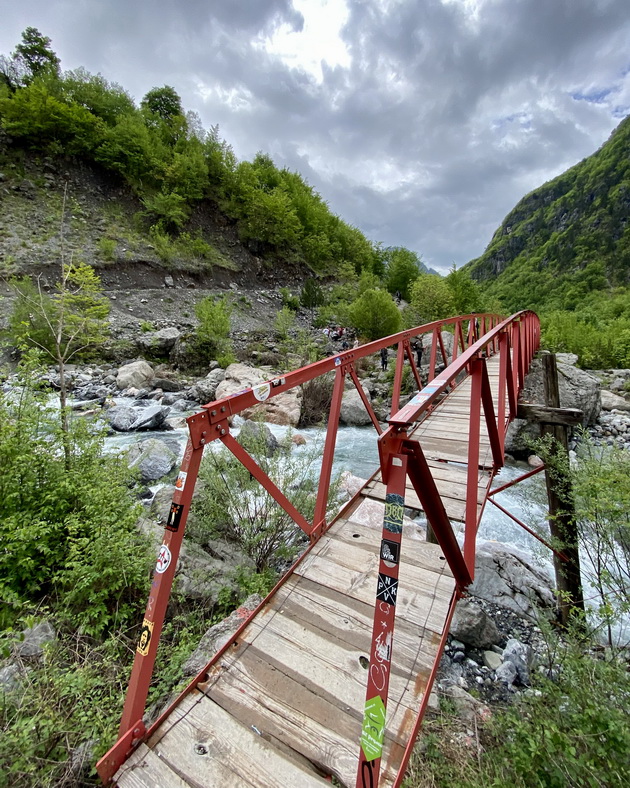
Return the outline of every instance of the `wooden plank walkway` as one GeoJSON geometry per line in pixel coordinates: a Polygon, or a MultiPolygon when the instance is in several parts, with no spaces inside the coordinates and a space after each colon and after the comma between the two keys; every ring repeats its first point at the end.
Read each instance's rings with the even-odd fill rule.
{"type": "MultiPolygon", "coordinates": [[[[206,679],[184,697],[146,743],[141,745],[114,776],[119,788],[308,788],[330,784],[326,777],[333,775],[343,786],[355,786],[374,613],[385,491],[379,472],[364,487],[359,496],[305,556],[267,605],[250,621],[237,642],[207,672],[206,679]]],[[[456,584],[440,547],[410,536],[407,528],[403,535],[390,684],[380,786],[393,785],[436,659],[456,584]]],[[[466,380],[444,399],[413,433],[420,441],[450,519],[462,522],[465,511],[470,383],[466,380]]],[[[480,466],[478,470],[477,509],[480,517],[492,474],[492,455],[482,419],[480,466]]],[[[498,356],[487,363],[496,406],[498,356]]],[[[418,498],[408,483],[405,505],[420,509],[418,498]]]]}

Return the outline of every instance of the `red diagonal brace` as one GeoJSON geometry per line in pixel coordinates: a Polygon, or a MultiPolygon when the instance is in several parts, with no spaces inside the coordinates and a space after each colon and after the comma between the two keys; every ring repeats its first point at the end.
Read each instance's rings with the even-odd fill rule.
{"type": "Polygon", "coordinates": [[[312,528],[305,518],[286,497],[269,477],[249,454],[235,439],[229,432],[220,438],[226,446],[242,464],[259,482],[264,488],[304,532],[310,535],[312,528]]]}
{"type": "Polygon", "coordinates": [[[349,364],[347,369],[360,396],[368,414],[379,436],[382,432],[382,428],[360,382],[353,365],[349,364]]]}
{"type": "Polygon", "coordinates": [[[458,587],[463,588],[469,585],[472,581],[471,575],[465,562],[432,474],[418,440],[406,439],[402,441],[403,452],[409,457],[407,472],[429,522],[442,549],[455,578],[458,587]]]}
{"type": "Polygon", "coordinates": [[[503,453],[497,423],[495,417],[493,397],[490,385],[486,361],[482,358],[482,371],[481,396],[486,422],[494,464],[497,469],[503,467],[504,463],[503,453]]]}

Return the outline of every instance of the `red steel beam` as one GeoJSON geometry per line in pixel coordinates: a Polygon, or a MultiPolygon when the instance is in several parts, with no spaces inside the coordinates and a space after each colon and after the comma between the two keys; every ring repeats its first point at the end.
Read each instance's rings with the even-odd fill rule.
{"type": "Polygon", "coordinates": [[[345,374],[345,367],[338,367],[336,374],[328,420],[326,436],[317,496],[314,512],[313,525],[313,535],[319,533],[324,526],[329,492],[333,460],[344,388],[345,374]]]}
{"type": "Polygon", "coordinates": [[[144,726],[142,721],[160,637],[183,539],[187,519],[203,452],[203,445],[196,449],[189,438],[185,451],[155,568],[131,675],[119,730],[119,741],[97,764],[98,773],[105,782],[109,781],[124,760],[135,737],[132,731],[137,730],[144,734],[144,726]]]}
{"type": "Polygon", "coordinates": [[[467,481],[465,515],[464,560],[471,577],[474,578],[477,519],[478,480],[480,460],[480,412],[482,392],[482,378],[485,361],[477,357],[470,360],[471,382],[471,393],[469,423],[467,470],[467,481]]]}
{"type": "Polygon", "coordinates": [[[305,518],[288,499],[248,452],[242,447],[230,433],[226,432],[221,438],[222,442],[279,505],[308,536],[312,532],[312,527],[305,518]]]}
{"type": "Polygon", "coordinates": [[[404,362],[403,342],[398,342],[396,358],[396,365],[393,385],[391,411],[393,413],[399,409],[400,394],[401,390],[403,372],[404,362]]]}
{"type": "Polygon", "coordinates": [[[360,382],[353,364],[349,364],[347,369],[364,405],[369,416],[379,436],[383,431],[381,426],[371,404],[366,395],[360,382]]]}
{"type": "Polygon", "coordinates": [[[388,456],[389,467],[375,603],[370,656],[367,681],[366,697],[360,742],[360,749],[356,788],[378,788],[383,744],[385,733],[389,683],[393,653],[395,617],[402,540],[407,457],[403,454],[393,454],[388,456]]]}
{"type": "MultiPolygon", "coordinates": [[[[501,442],[497,421],[495,420],[494,403],[485,359],[482,359],[481,376],[481,397],[491,449],[493,457],[493,463],[497,469],[504,466],[503,448],[501,442]]],[[[499,390],[499,399],[502,393],[499,390]]]]}
{"type": "Polygon", "coordinates": [[[429,522],[442,549],[455,578],[458,587],[463,588],[472,583],[472,576],[466,564],[432,474],[418,440],[404,439],[402,444],[404,453],[411,456],[407,466],[407,473],[429,522]]]}

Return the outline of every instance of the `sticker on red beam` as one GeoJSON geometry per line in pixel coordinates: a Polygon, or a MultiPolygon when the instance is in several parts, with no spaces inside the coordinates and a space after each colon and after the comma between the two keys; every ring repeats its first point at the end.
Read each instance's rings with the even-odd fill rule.
{"type": "Polygon", "coordinates": [[[386,712],[384,703],[380,696],[375,696],[366,702],[362,727],[361,742],[361,746],[365,755],[365,760],[370,761],[380,758],[382,754],[385,729],[385,724],[386,712]]]}
{"type": "Polygon", "coordinates": [[[143,656],[147,656],[154,626],[154,622],[144,618],[137,647],[137,652],[143,656]]]}
{"type": "Polygon", "coordinates": [[[159,553],[156,564],[155,572],[159,574],[166,572],[171,562],[171,553],[167,545],[163,544],[162,543],[159,553]]]}
{"type": "Polygon", "coordinates": [[[263,402],[269,397],[271,386],[269,382],[252,387],[252,391],[256,400],[263,402]]]}

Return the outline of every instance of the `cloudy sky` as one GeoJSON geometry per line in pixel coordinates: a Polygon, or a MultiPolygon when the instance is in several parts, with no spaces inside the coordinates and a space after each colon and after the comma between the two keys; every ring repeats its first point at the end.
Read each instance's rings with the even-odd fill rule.
{"type": "Polygon", "coordinates": [[[122,85],[139,101],[151,87],[166,84],[176,87],[186,108],[198,111],[206,127],[216,124],[239,158],[251,158],[259,149],[271,154],[276,164],[299,171],[341,217],[384,245],[403,245],[421,254],[427,264],[445,272],[453,262],[460,265],[481,253],[504,216],[524,194],[596,150],[630,109],[630,6],[628,0],[179,0],[1,0],[0,52],[10,53],[29,24],[49,36],[65,70],[82,66],[122,85]]]}

